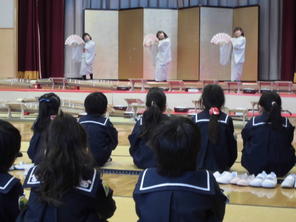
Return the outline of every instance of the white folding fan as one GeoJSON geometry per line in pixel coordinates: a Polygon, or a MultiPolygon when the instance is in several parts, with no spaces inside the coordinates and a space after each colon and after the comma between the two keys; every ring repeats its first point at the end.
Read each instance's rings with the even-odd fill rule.
{"type": "Polygon", "coordinates": [[[230,36],[226,33],[219,33],[215,35],[214,35],[211,40],[210,42],[213,44],[218,45],[223,44],[227,44],[231,42],[231,36],[230,36]]]}
{"type": "Polygon", "coordinates": [[[82,38],[78,35],[71,35],[66,39],[65,44],[66,45],[70,46],[73,45],[80,45],[84,44],[84,42],[82,38]]]}
{"type": "Polygon", "coordinates": [[[143,44],[145,47],[149,47],[153,45],[157,42],[158,42],[158,40],[156,36],[154,35],[156,34],[148,34],[144,37],[143,44]]]}

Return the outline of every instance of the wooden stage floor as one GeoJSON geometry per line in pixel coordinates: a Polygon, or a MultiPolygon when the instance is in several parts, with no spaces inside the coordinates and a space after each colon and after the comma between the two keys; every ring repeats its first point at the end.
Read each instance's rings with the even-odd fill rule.
{"type": "MultiPolygon", "coordinates": [[[[280,221],[289,222],[295,222],[296,218],[296,189],[283,189],[278,186],[276,189],[269,189],[245,187],[240,187],[232,185],[223,185],[222,188],[229,198],[230,202],[227,206],[226,213],[224,221],[229,222],[246,222],[261,221],[276,222],[280,221]]],[[[138,177],[137,175],[127,174],[113,174],[109,173],[103,173],[103,180],[113,188],[115,198],[117,205],[117,210],[115,214],[110,220],[112,222],[133,222],[137,220],[134,204],[132,197],[133,190],[138,177]]],[[[126,124],[126,119],[121,123],[119,122],[114,124],[119,132],[119,145],[112,154],[112,162],[106,164],[102,169],[115,169],[133,171],[139,170],[134,166],[128,151],[129,145],[127,137],[130,133],[133,127],[130,123],[126,124]]],[[[16,163],[30,163],[26,153],[32,133],[30,129],[33,122],[19,122],[11,122],[21,131],[22,137],[22,145],[21,150],[24,154],[22,158],[17,158],[16,163]]],[[[239,154],[233,169],[242,172],[246,171],[240,164],[242,144],[242,140],[240,135],[241,129],[237,128],[235,130],[238,137],[238,146],[239,154]]],[[[23,171],[11,171],[14,175],[22,180],[24,179],[23,171]]],[[[296,173],[295,166],[292,171],[296,173]]],[[[30,192],[26,190],[27,196],[30,192]]],[[[296,142],[294,139],[294,147],[296,142]]],[[[235,121],[235,126],[238,125],[235,121]]]]}

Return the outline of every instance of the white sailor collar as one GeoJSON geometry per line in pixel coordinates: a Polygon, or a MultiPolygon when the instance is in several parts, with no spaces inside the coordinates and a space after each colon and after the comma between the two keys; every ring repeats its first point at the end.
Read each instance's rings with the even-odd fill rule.
{"type": "MultiPolygon", "coordinates": [[[[267,124],[271,124],[271,122],[267,122],[266,120],[267,119],[263,117],[265,116],[256,116],[258,117],[254,117],[251,119],[252,125],[253,126],[258,126],[267,124]]],[[[288,127],[288,118],[286,117],[284,117],[282,122],[282,126],[286,128],[288,127]]]]}
{"type": "MultiPolygon", "coordinates": [[[[98,188],[100,183],[101,183],[100,175],[95,168],[93,170],[90,175],[86,178],[81,179],[80,183],[79,185],[75,187],[75,189],[82,193],[92,197],[94,197],[96,196],[97,188],[98,188]]],[[[30,188],[39,187],[41,183],[38,179],[35,174],[35,171],[37,166],[34,166],[34,167],[30,169],[24,183],[24,188],[30,188]]]]}
{"type": "MultiPolygon", "coordinates": [[[[208,122],[210,121],[209,116],[207,116],[203,113],[199,113],[201,114],[195,114],[194,119],[195,123],[208,122]]],[[[222,113],[219,118],[218,122],[220,123],[227,124],[228,122],[229,116],[226,114],[222,113]]]]}
{"type": "Polygon", "coordinates": [[[109,119],[104,117],[96,118],[86,118],[86,117],[82,119],[78,122],[81,124],[95,124],[103,126],[106,126],[109,119]]]}
{"type": "Polygon", "coordinates": [[[151,168],[145,170],[140,178],[139,187],[136,191],[136,193],[146,193],[158,191],[181,190],[185,190],[193,192],[201,193],[214,194],[215,192],[214,187],[214,183],[213,179],[210,175],[209,171],[201,171],[189,172],[180,177],[174,178],[163,177],[158,174],[155,168],[151,168]]]}
{"type": "Polygon", "coordinates": [[[7,173],[0,173],[0,193],[6,194],[7,193],[18,183],[20,183],[20,180],[14,177],[7,173]]]}

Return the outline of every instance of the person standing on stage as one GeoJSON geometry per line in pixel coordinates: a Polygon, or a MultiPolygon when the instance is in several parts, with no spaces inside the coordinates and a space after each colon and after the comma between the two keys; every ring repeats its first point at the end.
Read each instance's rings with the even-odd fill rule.
{"type": "Polygon", "coordinates": [[[92,67],[96,54],[95,46],[95,42],[93,41],[91,36],[87,33],[84,33],[82,37],[85,42],[84,49],[83,47],[83,52],[81,61],[81,65],[80,74],[82,78],[83,79],[85,80],[88,74],[90,77],[90,79],[93,79],[93,74],[92,67]]]}
{"type": "Polygon", "coordinates": [[[171,44],[170,39],[169,39],[167,34],[163,31],[158,31],[156,35],[156,36],[158,40],[157,52],[155,62],[155,81],[166,81],[168,76],[168,73],[169,65],[172,59],[171,56],[171,44]]]}
{"type": "Polygon", "coordinates": [[[231,38],[232,48],[233,48],[232,52],[231,61],[231,81],[240,81],[242,77],[243,71],[243,65],[245,61],[245,53],[246,43],[246,39],[244,36],[244,32],[242,28],[240,27],[236,27],[233,32],[233,38],[231,38]]]}

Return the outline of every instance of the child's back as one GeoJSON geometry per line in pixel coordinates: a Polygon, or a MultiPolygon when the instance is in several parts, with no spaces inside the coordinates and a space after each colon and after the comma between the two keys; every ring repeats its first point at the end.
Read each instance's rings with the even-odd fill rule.
{"type": "MultiPolygon", "coordinates": [[[[141,117],[137,122],[132,132],[129,136],[128,138],[130,143],[130,148],[129,150],[130,154],[133,158],[134,164],[139,168],[144,169],[154,167],[156,166],[155,157],[154,153],[150,147],[146,144],[148,140],[147,137],[143,137],[142,135],[143,129],[143,118],[141,117]]],[[[167,119],[167,115],[162,115],[161,120],[167,119]]]]}
{"type": "Polygon", "coordinates": [[[103,166],[109,159],[113,150],[115,149],[118,144],[118,133],[109,119],[104,116],[107,110],[108,101],[106,96],[100,92],[94,92],[87,96],[84,102],[85,110],[87,114],[86,116],[82,116],[79,120],[79,122],[85,130],[87,134],[88,145],[91,152],[96,162],[96,166],[103,166]]]}
{"type": "Polygon", "coordinates": [[[19,152],[20,148],[21,137],[19,131],[13,126],[9,123],[5,121],[0,120],[0,222],[10,222],[15,220],[19,213],[19,200],[23,193],[23,189],[19,179],[17,179],[9,174],[8,171],[11,166],[15,160],[19,152]]]}
{"type": "Polygon", "coordinates": [[[156,169],[146,169],[140,177],[134,192],[134,197],[137,207],[138,215],[141,215],[139,222],[161,221],[164,222],[181,222],[179,221],[193,222],[222,221],[225,211],[225,204],[226,198],[221,192],[212,174],[205,170],[185,172],[182,176],[174,178],[170,178],[159,175],[156,169]]]}
{"type": "Polygon", "coordinates": [[[91,152],[93,156],[96,161],[97,166],[103,166],[107,162],[110,157],[112,152],[118,144],[118,132],[109,119],[102,116],[94,115],[87,115],[80,118],[79,122],[83,127],[87,133],[88,143],[91,152]]]}
{"type": "Polygon", "coordinates": [[[37,189],[40,189],[40,182],[35,174],[36,166],[29,171],[29,172],[24,184],[24,188],[31,188],[31,191],[27,209],[22,216],[27,221],[46,221],[50,222],[67,221],[87,221],[91,222],[104,221],[113,215],[115,208],[115,203],[112,198],[113,191],[106,186],[103,185],[99,173],[95,169],[86,173],[83,180],[81,180],[79,185],[74,188],[67,191],[60,200],[62,204],[60,206],[56,206],[40,201],[40,194],[37,189]]]}
{"type": "Polygon", "coordinates": [[[292,145],[293,138],[294,134],[294,127],[292,126],[287,118],[282,118],[282,123],[283,127],[277,130],[273,129],[271,125],[267,122],[267,115],[262,115],[257,117],[253,117],[247,124],[242,132],[242,136],[244,143],[244,148],[242,152],[242,165],[252,174],[258,174],[264,171],[269,172],[275,172],[277,176],[283,176],[290,171],[295,164],[295,151],[292,145]]]}
{"type": "Polygon", "coordinates": [[[225,98],[223,90],[219,85],[211,84],[205,87],[202,94],[201,99],[201,103],[204,109],[204,111],[194,116],[193,120],[199,128],[201,133],[201,144],[200,151],[198,155],[197,164],[197,169],[206,169],[212,171],[224,171],[229,170],[234,163],[237,157],[237,143],[234,137],[234,130],[232,118],[227,115],[221,111],[222,107],[223,107],[225,102],[225,98]]]}
{"type": "Polygon", "coordinates": [[[24,184],[25,187],[31,188],[30,196],[27,209],[23,211],[19,218],[21,218],[25,221],[98,221],[105,221],[112,216],[115,210],[115,203],[112,197],[113,191],[102,184],[99,172],[94,168],[93,160],[87,149],[87,136],[82,126],[72,116],[61,113],[50,124],[45,135],[45,146],[46,148],[41,162],[29,171],[24,184]]]}
{"type": "Polygon", "coordinates": [[[136,211],[140,222],[162,221],[163,222],[177,222],[181,221],[192,222],[222,221],[224,217],[226,198],[222,193],[213,175],[208,170],[200,170],[196,171],[196,158],[199,148],[200,136],[198,127],[188,119],[179,117],[170,119],[166,121],[156,129],[148,145],[154,150],[156,157],[156,164],[157,168],[147,168],[140,176],[133,195],[136,205],[136,211]]]}
{"type": "Polygon", "coordinates": [[[152,150],[148,147],[146,143],[150,139],[151,135],[157,126],[160,125],[163,120],[167,119],[167,116],[163,114],[166,108],[166,96],[161,88],[153,87],[148,92],[146,96],[146,109],[142,116],[136,123],[134,128],[132,132],[128,138],[130,143],[130,147],[129,152],[133,159],[134,163],[138,168],[145,169],[151,167],[155,167],[155,156],[152,150]]]}
{"type": "Polygon", "coordinates": [[[48,93],[43,95],[39,98],[39,105],[38,116],[32,127],[33,133],[33,135],[30,141],[30,144],[27,152],[29,157],[32,161],[33,163],[38,164],[41,160],[42,155],[43,157],[44,147],[43,135],[51,121],[58,113],[60,105],[60,99],[56,94],[52,93],[48,93]]]}
{"type": "Polygon", "coordinates": [[[281,116],[281,97],[275,92],[266,92],[261,95],[258,104],[261,115],[257,117],[254,117],[250,120],[242,131],[242,135],[244,146],[242,153],[242,165],[252,174],[258,174],[263,171],[267,171],[267,173],[274,172],[278,176],[285,176],[295,164],[295,151],[292,145],[294,134],[294,128],[290,123],[288,119],[281,116]]]}
{"type": "Polygon", "coordinates": [[[232,118],[221,111],[218,119],[219,131],[219,141],[215,144],[210,142],[208,130],[209,126],[209,122],[210,116],[207,110],[193,116],[193,120],[199,128],[201,135],[201,145],[197,161],[197,169],[206,169],[212,171],[224,171],[229,170],[235,161],[237,157],[237,143],[234,137],[234,130],[232,118]]]}

